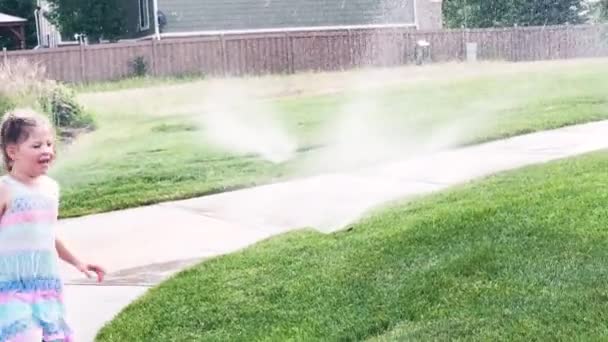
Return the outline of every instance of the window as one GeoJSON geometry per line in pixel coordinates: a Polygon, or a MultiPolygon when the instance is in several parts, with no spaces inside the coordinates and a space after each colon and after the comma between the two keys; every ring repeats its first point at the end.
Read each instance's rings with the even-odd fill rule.
{"type": "Polygon", "coordinates": [[[150,28],[149,11],[149,0],[138,0],[139,6],[139,27],[141,31],[146,30],[150,28]]]}

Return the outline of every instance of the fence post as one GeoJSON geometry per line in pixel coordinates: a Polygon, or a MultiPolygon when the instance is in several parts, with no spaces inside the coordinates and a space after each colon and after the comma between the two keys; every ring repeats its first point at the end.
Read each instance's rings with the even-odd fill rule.
{"type": "Polygon", "coordinates": [[[3,62],[6,67],[8,64],[8,55],[7,48],[5,47],[3,47],[3,62]]]}
{"type": "Polygon", "coordinates": [[[510,62],[516,62],[516,53],[515,42],[516,28],[514,27],[512,27],[510,31],[510,38],[509,51],[508,55],[510,59],[510,62]]]}
{"type": "Polygon", "coordinates": [[[222,63],[222,72],[223,76],[227,76],[228,74],[228,64],[226,47],[226,43],[225,39],[224,34],[220,34],[219,39],[220,37],[220,44],[222,63]]]}
{"type": "Polygon", "coordinates": [[[289,34],[289,42],[290,60],[290,69],[292,74],[295,74],[296,72],[295,55],[295,49],[294,40],[295,40],[293,35],[289,34]]]}
{"type": "Polygon", "coordinates": [[[82,43],[81,41],[79,50],[80,54],[80,65],[81,81],[82,83],[86,83],[86,75],[85,56],[85,49],[83,41],[82,43]]]}
{"type": "Polygon", "coordinates": [[[345,31],[347,31],[347,42],[349,57],[349,69],[351,69],[355,67],[355,58],[354,53],[355,51],[352,32],[352,29],[349,28],[345,31]]]}
{"type": "Polygon", "coordinates": [[[156,46],[157,44],[156,39],[154,36],[151,40],[151,47],[152,51],[151,58],[152,70],[153,76],[157,77],[158,75],[157,59],[156,52],[156,46]]]}
{"type": "Polygon", "coordinates": [[[466,47],[469,39],[468,34],[468,28],[465,26],[462,30],[462,40],[461,42],[459,51],[460,57],[461,60],[466,61],[466,47]]]}
{"type": "Polygon", "coordinates": [[[572,36],[571,31],[569,26],[567,25],[565,28],[566,35],[567,39],[567,41],[566,58],[569,59],[573,57],[574,55],[573,50],[575,49],[576,41],[572,36]]]}
{"type": "Polygon", "coordinates": [[[284,37],[285,44],[286,64],[286,73],[289,74],[293,73],[293,51],[291,42],[291,38],[289,32],[285,32],[284,37]]]}

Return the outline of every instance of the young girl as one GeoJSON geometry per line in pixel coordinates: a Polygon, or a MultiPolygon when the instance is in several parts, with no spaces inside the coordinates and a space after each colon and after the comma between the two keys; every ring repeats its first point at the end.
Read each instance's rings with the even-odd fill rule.
{"type": "Polygon", "coordinates": [[[65,312],[62,293],[63,287],[60,277],[57,256],[89,277],[95,272],[100,283],[106,272],[100,267],[79,261],[54,234],[54,225],[57,219],[58,210],[59,188],[56,182],[46,175],[55,155],[53,127],[46,117],[32,112],[20,110],[6,114],[0,128],[0,144],[8,174],[0,178],[0,342],[9,342],[72,341],[71,332],[64,318],[65,312]]]}

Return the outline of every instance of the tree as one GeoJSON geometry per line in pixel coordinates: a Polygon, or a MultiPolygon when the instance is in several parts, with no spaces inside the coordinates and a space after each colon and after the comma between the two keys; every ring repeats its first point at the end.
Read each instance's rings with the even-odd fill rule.
{"type": "Polygon", "coordinates": [[[584,23],[587,19],[583,14],[588,2],[584,0],[443,0],[443,14],[447,26],[453,28],[459,28],[463,27],[474,28],[554,25],[584,23]]]}
{"type": "Polygon", "coordinates": [[[95,43],[102,39],[115,40],[126,33],[126,12],[123,4],[124,0],[48,0],[51,7],[50,18],[61,30],[64,35],[83,34],[87,36],[90,42],[95,43]]]}
{"type": "MultiPolygon", "coordinates": [[[[26,43],[27,47],[34,47],[37,43],[36,28],[34,12],[36,8],[36,0],[0,0],[0,12],[23,18],[28,20],[26,27],[26,43]]],[[[0,47],[6,47],[10,49],[18,48],[18,43],[12,37],[4,36],[0,33],[0,47]]]]}
{"type": "Polygon", "coordinates": [[[600,19],[604,21],[608,20],[608,0],[600,0],[597,4],[598,9],[599,7],[599,15],[600,19]]]}

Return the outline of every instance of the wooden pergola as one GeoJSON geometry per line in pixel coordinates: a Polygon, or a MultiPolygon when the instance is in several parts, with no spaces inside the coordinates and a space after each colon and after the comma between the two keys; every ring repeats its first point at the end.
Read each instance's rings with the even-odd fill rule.
{"type": "Polygon", "coordinates": [[[26,45],[25,26],[28,20],[21,18],[2,13],[0,13],[0,31],[6,30],[12,34],[17,40],[21,49],[25,49],[26,45]]]}

